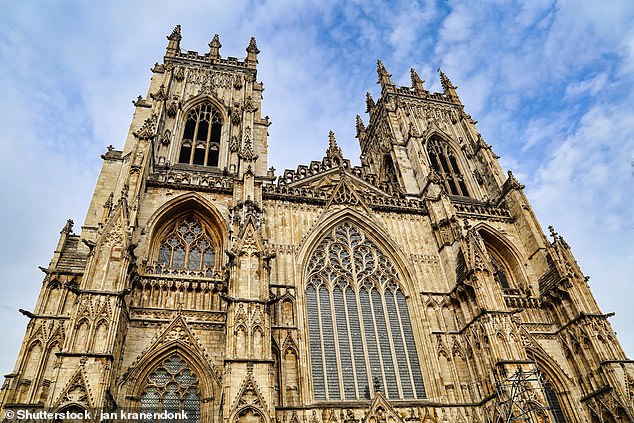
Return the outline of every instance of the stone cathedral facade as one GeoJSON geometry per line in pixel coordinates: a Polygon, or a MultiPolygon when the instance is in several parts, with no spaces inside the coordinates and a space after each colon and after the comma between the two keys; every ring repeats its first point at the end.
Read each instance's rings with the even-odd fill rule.
{"type": "Polygon", "coordinates": [[[414,423],[524,421],[539,422],[631,422],[634,417],[634,366],[622,350],[606,317],[599,309],[567,243],[552,228],[546,237],[519,183],[510,172],[503,172],[493,151],[478,132],[450,80],[441,71],[442,93],[429,92],[413,69],[411,87],[395,86],[382,63],[378,61],[379,99],[367,95],[367,124],[357,117],[357,136],[361,149],[361,166],[353,166],[342,154],[333,133],[324,138],[325,157],[277,175],[267,164],[267,129],[270,124],[262,99],[263,84],[256,80],[258,47],[252,38],[245,59],[220,56],[220,39],[215,35],[206,54],[181,50],[180,26],[171,33],[163,63],[155,64],[147,96],[136,100],[131,126],[122,151],[109,146],[84,224],[76,234],[70,220],[62,230],[34,311],[20,310],[30,319],[13,374],[6,375],[0,396],[2,410],[186,412],[187,419],[138,419],[142,421],[179,421],[227,423],[414,423]]]}

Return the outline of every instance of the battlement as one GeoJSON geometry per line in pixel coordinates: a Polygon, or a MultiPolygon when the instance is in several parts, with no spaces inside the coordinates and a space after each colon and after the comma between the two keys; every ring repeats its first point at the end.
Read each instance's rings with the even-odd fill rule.
{"type": "Polygon", "coordinates": [[[222,65],[250,69],[255,69],[257,65],[257,54],[260,52],[257,46],[255,38],[251,37],[250,41],[246,49],[247,55],[244,59],[229,56],[225,58],[221,57],[219,52],[222,45],[220,42],[219,35],[215,34],[212,40],[209,44],[210,49],[209,53],[201,54],[194,50],[181,51],[180,42],[182,38],[180,25],[177,25],[171,34],[167,37],[168,43],[164,59],[166,63],[171,62],[192,62],[206,64],[222,65]]]}

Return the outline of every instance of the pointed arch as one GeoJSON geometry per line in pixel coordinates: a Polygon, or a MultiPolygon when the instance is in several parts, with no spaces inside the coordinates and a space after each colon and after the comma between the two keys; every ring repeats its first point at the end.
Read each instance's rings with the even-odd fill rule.
{"type": "Polygon", "coordinates": [[[578,417],[570,397],[570,391],[566,388],[574,383],[564,372],[558,364],[538,345],[534,345],[526,348],[527,357],[534,360],[543,378],[545,394],[554,419],[554,423],[566,423],[578,421],[578,417]]]}
{"type": "Polygon", "coordinates": [[[220,166],[220,153],[222,140],[227,138],[223,132],[227,132],[228,114],[223,104],[212,95],[202,94],[190,100],[184,104],[182,113],[180,117],[180,126],[177,132],[177,149],[174,162],[181,164],[202,166],[216,168],[220,166]]]}
{"type": "MultiPolygon", "coordinates": [[[[217,268],[222,265],[224,258],[220,252],[225,251],[228,234],[228,228],[223,217],[216,207],[198,193],[190,192],[177,197],[162,205],[149,219],[142,232],[150,235],[141,248],[140,255],[148,258],[150,266],[159,262],[159,252],[162,242],[177,229],[176,225],[185,220],[197,222],[206,233],[205,237],[210,239],[207,242],[213,246],[213,267],[217,268]]],[[[203,254],[202,259],[203,269],[206,262],[203,254]]],[[[174,260],[172,255],[169,260],[174,260]]],[[[211,257],[208,261],[212,261],[211,257]]]]}
{"type": "Polygon", "coordinates": [[[228,112],[224,104],[216,97],[207,93],[203,93],[195,96],[189,99],[184,102],[181,109],[184,115],[194,108],[198,106],[203,103],[208,102],[218,109],[218,110],[222,115],[223,121],[227,122],[229,118],[228,112]]]}
{"type": "Polygon", "coordinates": [[[201,398],[211,398],[215,400],[219,397],[220,383],[215,379],[216,372],[202,357],[185,342],[176,341],[169,343],[159,350],[153,352],[145,359],[141,360],[144,364],[139,367],[135,367],[126,379],[130,384],[127,391],[138,399],[148,386],[148,381],[152,373],[158,370],[162,366],[164,362],[177,355],[197,378],[197,386],[200,391],[201,398]]]}
{"type": "Polygon", "coordinates": [[[424,143],[425,151],[431,168],[440,178],[448,194],[469,197],[468,182],[465,176],[469,168],[463,157],[460,147],[453,142],[450,137],[434,128],[426,137],[424,143]]]}
{"type": "Polygon", "coordinates": [[[347,221],[351,222],[362,230],[367,237],[371,240],[396,268],[401,277],[400,281],[408,298],[416,292],[414,281],[417,279],[417,274],[407,254],[387,235],[387,231],[358,210],[349,208],[334,210],[329,214],[321,217],[318,224],[306,237],[301,244],[297,255],[298,273],[302,275],[308,264],[311,254],[326,235],[335,227],[347,221]]]}
{"type": "MultiPolygon", "coordinates": [[[[160,363],[171,355],[177,353],[184,359],[199,378],[199,387],[205,398],[210,398],[217,402],[220,388],[220,377],[210,357],[200,344],[181,315],[178,315],[172,322],[168,324],[154,336],[149,345],[128,367],[121,380],[122,391],[132,398],[138,398],[137,394],[144,388],[146,378],[160,363]]],[[[131,403],[132,408],[137,404],[131,403]]]]}
{"type": "Polygon", "coordinates": [[[514,244],[496,230],[486,223],[480,222],[473,227],[483,239],[494,268],[494,276],[503,289],[519,289],[523,290],[527,288],[529,279],[525,269],[522,263],[524,262],[522,254],[518,251],[514,244]]]}
{"type": "Polygon", "coordinates": [[[419,354],[417,350],[413,327],[417,323],[411,321],[406,292],[413,292],[406,262],[398,257],[397,249],[386,238],[379,235],[384,232],[372,223],[357,217],[354,210],[346,210],[327,217],[305,242],[300,253],[302,267],[300,272],[305,290],[299,290],[305,297],[306,306],[304,320],[308,326],[306,346],[312,371],[313,393],[316,400],[354,400],[371,398],[377,382],[391,399],[421,399],[425,397],[419,354]],[[395,263],[400,260],[400,267],[395,263]]]}

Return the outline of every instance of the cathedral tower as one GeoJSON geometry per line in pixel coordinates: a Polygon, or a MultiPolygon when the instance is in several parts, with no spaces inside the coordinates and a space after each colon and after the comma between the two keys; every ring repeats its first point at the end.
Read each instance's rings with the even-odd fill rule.
{"type": "Polygon", "coordinates": [[[267,166],[267,116],[262,115],[262,83],[257,82],[258,47],[253,37],[246,48],[246,58],[222,57],[219,35],[213,36],[206,54],[182,50],[179,25],[171,32],[163,62],[154,66],[148,94],[136,100],[131,127],[121,151],[109,146],[86,218],[77,235],[70,220],[64,225],[34,311],[19,310],[30,320],[14,372],[7,376],[0,395],[2,411],[82,411],[131,412],[185,412],[189,421],[228,423],[259,422],[493,422],[512,418],[538,422],[625,422],[634,420],[634,367],[621,348],[606,317],[600,310],[566,241],[550,227],[551,240],[544,235],[521,185],[509,171],[506,175],[460,101],[456,86],[440,71],[443,93],[430,93],[412,68],[412,87],[395,86],[384,64],[378,61],[379,99],[367,95],[367,124],[357,115],[357,135],[361,148],[361,166],[354,166],[344,156],[332,131],[324,140],[325,156],[277,176],[267,166]]]}

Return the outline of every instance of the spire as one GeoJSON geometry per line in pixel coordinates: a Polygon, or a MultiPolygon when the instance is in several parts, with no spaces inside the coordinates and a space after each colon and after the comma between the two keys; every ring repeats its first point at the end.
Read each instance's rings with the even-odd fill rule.
{"type": "Polygon", "coordinates": [[[222,46],[219,39],[219,35],[218,34],[214,34],[214,36],[212,40],[209,44],[210,49],[210,53],[209,53],[212,58],[217,59],[220,57],[219,52],[219,50],[222,46]]]}
{"type": "Polygon", "coordinates": [[[383,88],[387,85],[392,85],[392,83],[390,79],[391,75],[387,72],[384,66],[381,61],[382,60],[377,60],[377,62],[378,84],[379,82],[383,88]]]}
{"type": "Polygon", "coordinates": [[[180,42],[182,38],[181,35],[181,25],[176,25],[171,34],[167,37],[168,41],[168,45],[166,51],[166,56],[173,56],[177,55],[180,51],[180,42]]]}
{"type": "Polygon", "coordinates": [[[341,149],[337,144],[333,131],[331,131],[333,130],[329,131],[329,146],[326,152],[326,157],[331,158],[329,159],[338,158],[340,164],[343,158],[341,149]]]}
{"type": "Polygon", "coordinates": [[[446,75],[439,67],[438,71],[440,75],[440,78],[444,93],[450,100],[456,103],[461,104],[461,103],[456,91],[457,87],[453,85],[449,78],[446,75]]]}
{"type": "Polygon", "coordinates": [[[257,46],[255,37],[251,37],[248,47],[246,48],[247,54],[248,52],[246,61],[248,65],[250,65],[254,67],[258,63],[257,58],[257,54],[261,53],[257,46]]]}
{"type": "Polygon", "coordinates": [[[423,85],[425,81],[422,80],[417,73],[414,68],[410,68],[412,87],[417,95],[422,95],[424,91],[424,87],[423,85]]]}
{"type": "Polygon", "coordinates": [[[371,113],[372,109],[375,107],[375,103],[369,91],[366,94],[366,113],[371,113]]]}

